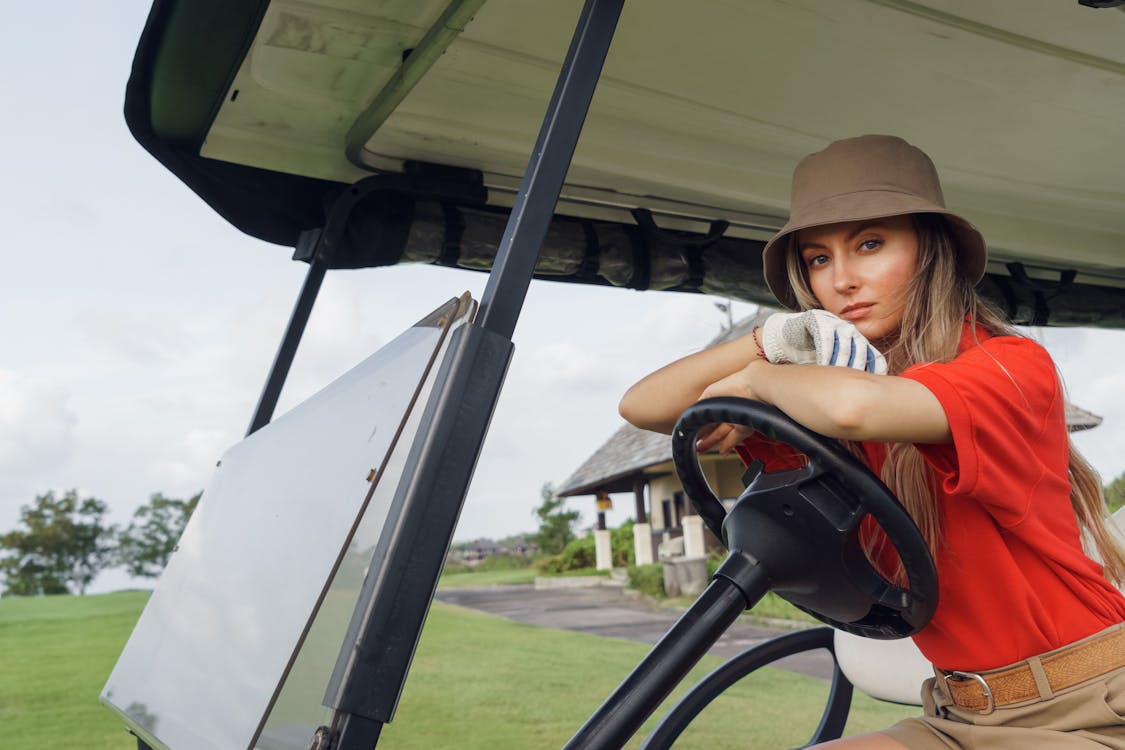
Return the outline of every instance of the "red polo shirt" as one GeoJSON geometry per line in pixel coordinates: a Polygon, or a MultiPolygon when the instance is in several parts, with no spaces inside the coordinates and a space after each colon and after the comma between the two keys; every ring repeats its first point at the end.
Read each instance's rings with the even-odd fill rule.
{"type": "MultiPolygon", "coordinates": [[[[943,540],[936,559],[940,591],[939,607],[931,623],[913,638],[923,654],[940,669],[978,671],[1006,665],[1060,647],[1125,620],[1125,598],[1102,574],[1102,566],[1085,555],[1069,496],[1068,447],[1063,394],[1053,360],[1034,340],[1018,337],[992,337],[978,330],[979,343],[972,340],[967,325],[959,355],[949,363],[916,365],[901,375],[921,383],[937,397],[948,419],[953,437],[951,445],[917,445],[937,477],[936,497],[943,540]]],[[[882,444],[864,445],[874,471],[878,474],[883,458],[882,444]]]]}

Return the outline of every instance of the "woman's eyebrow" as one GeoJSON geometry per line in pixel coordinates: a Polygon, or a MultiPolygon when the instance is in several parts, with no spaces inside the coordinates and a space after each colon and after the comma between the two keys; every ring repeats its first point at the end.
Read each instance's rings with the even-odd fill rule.
{"type": "MultiPolygon", "coordinates": [[[[878,220],[873,220],[862,223],[846,235],[845,241],[850,242],[858,235],[873,228],[880,229],[885,229],[887,226],[878,220]]],[[[824,250],[829,249],[824,244],[812,241],[804,241],[798,243],[798,251],[803,252],[807,249],[817,249],[824,250]]]]}
{"type": "Polygon", "coordinates": [[[876,219],[872,221],[864,222],[847,235],[847,240],[851,241],[858,235],[873,228],[885,229],[885,225],[876,219]]]}

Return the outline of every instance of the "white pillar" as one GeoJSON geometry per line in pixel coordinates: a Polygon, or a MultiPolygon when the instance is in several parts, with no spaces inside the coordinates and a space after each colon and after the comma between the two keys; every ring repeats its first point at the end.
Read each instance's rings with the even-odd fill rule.
{"type": "Polygon", "coordinates": [[[596,569],[601,570],[612,570],[612,552],[610,530],[594,530],[596,558],[596,569]]]}
{"type": "Polygon", "coordinates": [[[685,558],[706,557],[703,527],[703,518],[698,515],[686,515],[681,520],[683,528],[685,558]]]}
{"type": "Polygon", "coordinates": [[[651,525],[647,523],[636,523],[633,528],[635,556],[635,564],[639,566],[654,563],[654,557],[652,539],[651,525]]]}

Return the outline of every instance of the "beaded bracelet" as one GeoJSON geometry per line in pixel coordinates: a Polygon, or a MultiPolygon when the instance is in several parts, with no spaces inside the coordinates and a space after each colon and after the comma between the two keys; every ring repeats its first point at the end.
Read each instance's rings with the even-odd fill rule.
{"type": "Polygon", "coordinates": [[[761,329],[761,326],[755,326],[751,332],[752,342],[753,340],[756,350],[756,356],[761,359],[769,361],[760,343],[758,334],[761,329]]]}

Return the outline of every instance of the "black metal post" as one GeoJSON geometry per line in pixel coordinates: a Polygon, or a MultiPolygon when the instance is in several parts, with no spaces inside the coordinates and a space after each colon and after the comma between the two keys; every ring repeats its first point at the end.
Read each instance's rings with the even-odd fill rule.
{"type": "Polygon", "coordinates": [[[391,721],[436,583],[502,384],[512,349],[511,339],[538,256],[625,0],[586,0],[498,251],[477,318],[450,345],[448,369],[438,374],[435,398],[422,418],[429,426],[410,451],[384,535],[374,556],[382,562],[369,571],[335,670],[326,691],[325,705],[335,708],[341,725],[337,742],[344,748],[371,738],[373,725],[391,721]]]}
{"type": "Polygon", "coordinates": [[[328,261],[321,249],[322,231],[312,230],[302,233],[297,245],[297,254],[307,253],[307,247],[312,246],[311,259],[306,277],[278,351],[248,429],[248,436],[270,422],[282,389],[328,267],[328,261]]]}
{"type": "Polygon", "coordinates": [[[375,175],[362,179],[334,197],[322,229],[307,230],[300,235],[293,256],[294,260],[308,260],[309,268],[304,283],[248,430],[248,436],[270,422],[324,277],[340,247],[344,244],[349,219],[354,208],[360,203],[379,193],[392,193],[478,203],[485,202],[486,193],[478,173],[471,170],[444,168],[435,170],[416,162],[406,162],[403,175],[389,174],[375,175]]]}
{"type": "Polygon", "coordinates": [[[625,0],[587,0],[582,11],[537,140],[522,181],[481,301],[479,322],[485,329],[511,338],[533,274],[535,264],[567,172],[625,0]]]}
{"type": "Polygon", "coordinates": [[[382,722],[372,720],[353,714],[343,714],[335,740],[330,746],[332,750],[373,750],[376,746],[383,726],[382,722]]]}
{"type": "Polygon", "coordinates": [[[769,589],[768,575],[761,567],[743,565],[737,582],[717,574],[708,587],[565,746],[563,750],[614,750],[623,747],[649,716],[744,610],[756,603],[769,589]]]}

